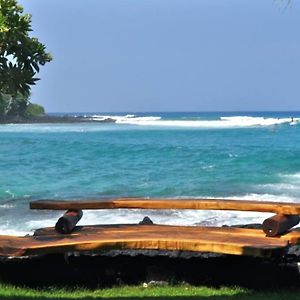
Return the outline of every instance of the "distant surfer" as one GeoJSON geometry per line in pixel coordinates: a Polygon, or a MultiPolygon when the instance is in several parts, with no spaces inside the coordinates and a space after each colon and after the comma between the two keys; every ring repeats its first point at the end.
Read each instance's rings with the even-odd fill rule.
{"type": "Polygon", "coordinates": [[[297,124],[299,120],[299,119],[292,117],[291,118],[291,119],[290,125],[294,126],[292,125],[297,125],[297,124]]]}

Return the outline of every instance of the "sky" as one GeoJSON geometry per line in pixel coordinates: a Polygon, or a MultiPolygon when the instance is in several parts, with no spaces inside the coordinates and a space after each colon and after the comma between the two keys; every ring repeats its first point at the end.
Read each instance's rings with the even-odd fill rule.
{"type": "Polygon", "coordinates": [[[300,110],[300,1],[268,0],[64,0],[19,0],[26,13],[32,13],[32,36],[38,37],[53,56],[53,61],[42,68],[39,74],[40,80],[32,90],[31,101],[43,105],[47,112],[138,112],[179,111],[282,111],[300,110]]]}

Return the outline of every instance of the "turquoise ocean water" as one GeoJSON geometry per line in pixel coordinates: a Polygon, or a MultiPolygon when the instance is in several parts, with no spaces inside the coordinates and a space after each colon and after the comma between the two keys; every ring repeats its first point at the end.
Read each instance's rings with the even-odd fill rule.
{"type": "MultiPolygon", "coordinates": [[[[36,228],[53,225],[60,213],[44,211],[29,211],[28,202],[37,199],[72,199],[122,197],[174,197],[179,198],[200,197],[267,200],[300,202],[300,124],[298,120],[300,113],[294,112],[248,112],[240,113],[189,113],[105,114],[86,114],[98,121],[108,118],[116,119],[116,123],[34,124],[18,124],[0,125],[0,233],[15,234],[31,233],[36,228]]],[[[116,211],[87,211],[80,224],[109,223],[137,223],[146,213],[156,222],[167,224],[201,224],[208,225],[258,222],[266,215],[255,213],[192,211],[136,211],[129,213],[125,209],[116,211]]]]}

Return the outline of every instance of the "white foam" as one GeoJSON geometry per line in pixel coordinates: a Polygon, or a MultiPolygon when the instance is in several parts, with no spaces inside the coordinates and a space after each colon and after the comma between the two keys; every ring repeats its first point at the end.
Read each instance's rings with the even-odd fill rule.
{"type": "Polygon", "coordinates": [[[275,183],[261,184],[256,186],[259,192],[265,193],[266,192],[270,193],[275,194],[282,199],[283,202],[286,197],[289,201],[293,201],[297,202],[300,201],[300,173],[296,173],[294,174],[279,174],[280,181],[275,183]]]}
{"type": "Polygon", "coordinates": [[[0,204],[0,208],[11,209],[9,208],[14,208],[15,206],[16,205],[8,204],[0,204]]]}
{"type": "Polygon", "coordinates": [[[0,228],[0,235],[18,236],[24,236],[29,234],[30,236],[32,233],[31,231],[31,233],[27,231],[23,230],[11,229],[4,229],[0,228]]]}
{"type": "Polygon", "coordinates": [[[57,221],[57,217],[55,217],[46,219],[45,218],[38,220],[31,220],[26,222],[25,225],[27,228],[32,229],[36,229],[44,227],[49,227],[53,226],[56,222],[57,221]]]}
{"type": "Polygon", "coordinates": [[[259,201],[282,202],[294,202],[296,203],[300,201],[295,197],[290,196],[286,195],[285,196],[281,195],[280,196],[278,195],[267,193],[260,194],[256,193],[250,193],[248,194],[239,196],[225,197],[223,199],[242,200],[252,200],[259,201]]]}
{"type": "Polygon", "coordinates": [[[261,188],[261,190],[266,190],[274,192],[279,192],[283,193],[286,192],[299,191],[300,193],[299,185],[297,185],[290,183],[284,183],[280,182],[282,183],[268,184],[259,185],[257,186],[261,188]]]}
{"type": "Polygon", "coordinates": [[[300,118],[293,118],[293,122],[291,118],[268,118],[260,117],[242,116],[222,117],[216,120],[184,119],[171,120],[163,119],[159,116],[138,116],[131,114],[125,115],[95,115],[85,117],[88,119],[101,122],[101,124],[90,123],[54,124],[12,124],[0,125],[0,132],[36,132],[40,133],[57,132],[81,132],[79,133],[119,130],[120,128],[109,123],[102,123],[105,121],[110,121],[119,125],[135,125],[143,127],[148,126],[154,126],[158,128],[170,127],[181,128],[211,128],[215,129],[222,128],[234,128],[253,127],[270,126],[295,123],[300,124],[300,118]]]}
{"type": "MultiPolygon", "coordinates": [[[[121,124],[126,124],[148,126],[156,126],[179,127],[186,127],[209,128],[222,128],[245,127],[270,126],[291,123],[291,118],[267,118],[261,117],[239,116],[233,116],[231,117],[222,117],[218,120],[163,120],[158,117],[142,117],[126,118],[124,117],[116,119],[116,123],[121,124]]],[[[299,118],[294,118],[292,122],[299,122],[300,120],[299,118]]]]}
{"type": "Polygon", "coordinates": [[[15,196],[15,194],[9,190],[6,190],[5,193],[6,193],[12,197],[13,199],[15,196]]]}
{"type": "MultiPolygon", "coordinates": [[[[79,225],[104,224],[136,224],[140,221],[147,215],[152,219],[154,223],[160,224],[179,225],[200,225],[215,226],[241,224],[256,223],[262,223],[263,220],[272,215],[271,213],[248,212],[230,211],[219,211],[197,210],[160,210],[119,209],[113,210],[85,211],[84,216],[80,222],[79,225]]],[[[293,202],[297,202],[296,198],[289,197],[285,197],[269,194],[257,194],[256,193],[230,197],[223,197],[222,199],[242,200],[272,201],[293,202]]],[[[190,197],[178,197],[183,200],[190,197]]],[[[211,198],[214,199],[219,199],[221,198],[211,198]]]]}
{"type": "Polygon", "coordinates": [[[133,210],[119,209],[121,210],[106,211],[86,211],[83,219],[79,223],[79,225],[108,224],[137,224],[146,216],[150,217],[155,224],[174,225],[186,225],[190,226],[199,225],[215,226],[252,223],[261,223],[266,218],[272,215],[267,213],[247,212],[217,211],[195,210],[133,210]]]}
{"type": "Polygon", "coordinates": [[[143,122],[156,121],[161,119],[161,117],[157,116],[153,116],[137,117],[136,115],[130,114],[128,114],[123,116],[117,115],[93,115],[88,119],[95,121],[99,121],[104,122],[102,121],[107,121],[111,120],[118,124],[131,124],[131,120],[133,122],[143,122]]]}
{"type": "Polygon", "coordinates": [[[293,174],[282,174],[280,175],[281,177],[286,179],[289,180],[296,181],[300,183],[300,173],[295,173],[293,174]]]}

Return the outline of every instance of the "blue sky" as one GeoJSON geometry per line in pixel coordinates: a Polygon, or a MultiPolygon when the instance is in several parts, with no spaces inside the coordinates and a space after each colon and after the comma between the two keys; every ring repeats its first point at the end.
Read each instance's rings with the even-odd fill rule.
{"type": "Polygon", "coordinates": [[[33,35],[39,38],[53,55],[54,59],[51,63],[43,67],[39,75],[43,79],[33,88],[32,101],[44,105],[48,112],[100,112],[191,111],[300,110],[300,5],[298,1],[293,1],[287,7],[287,1],[261,0],[130,0],[19,0],[26,12],[33,14],[33,35]]]}

